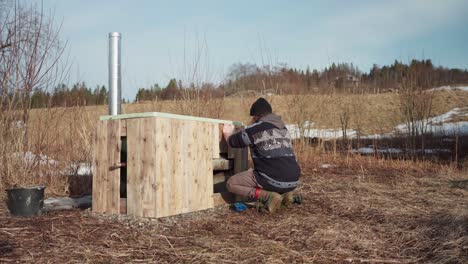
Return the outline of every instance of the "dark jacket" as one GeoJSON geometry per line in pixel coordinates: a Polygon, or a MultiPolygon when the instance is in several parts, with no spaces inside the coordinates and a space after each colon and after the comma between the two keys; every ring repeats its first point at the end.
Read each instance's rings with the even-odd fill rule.
{"type": "Polygon", "coordinates": [[[241,131],[232,135],[229,139],[229,145],[234,148],[250,147],[252,159],[254,164],[254,173],[259,184],[266,190],[282,193],[291,191],[297,187],[300,174],[300,168],[297,163],[292,147],[290,135],[284,123],[279,116],[272,114],[268,114],[255,123],[241,131]]]}

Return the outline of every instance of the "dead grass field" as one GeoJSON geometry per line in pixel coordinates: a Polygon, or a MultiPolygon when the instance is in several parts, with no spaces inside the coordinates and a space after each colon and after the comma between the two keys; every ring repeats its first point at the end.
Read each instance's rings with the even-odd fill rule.
{"type": "MultiPolygon", "coordinates": [[[[266,98],[271,102],[274,112],[279,114],[289,123],[302,122],[308,120],[315,121],[318,127],[327,128],[340,128],[339,114],[347,110],[350,115],[350,128],[356,128],[358,122],[364,133],[373,133],[388,132],[396,125],[402,123],[404,119],[399,110],[399,95],[391,93],[383,94],[367,94],[361,95],[347,94],[325,95],[293,95],[271,96],[266,98]]],[[[250,119],[248,113],[251,105],[258,97],[228,97],[223,99],[198,100],[186,101],[159,101],[127,104],[123,105],[123,113],[155,112],[165,112],[240,121],[248,123],[250,119]]],[[[53,114],[41,109],[36,109],[31,112],[31,125],[35,126],[46,121],[46,124],[53,123],[57,132],[64,133],[70,128],[80,129],[81,127],[92,128],[101,115],[107,115],[107,106],[89,106],[91,107],[71,108],[66,109],[58,108],[53,114]],[[42,116],[54,115],[45,120],[42,116]],[[59,121],[55,121],[58,117],[59,121]]],[[[468,92],[460,91],[438,91],[435,96],[431,115],[440,115],[456,107],[468,107],[468,92]]]]}
{"type": "Polygon", "coordinates": [[[321,155],[313,158],[302,164],[304,170],[300,192],[305,196],[305,203],[281,210],[278,214],[270,215],[258,213],[252,208],[242,213],[237,213],[223,207],[201,212],[154,220],[141,220],[90,215],[89,211],[57,212],[30,218],[18,218],[10,217],[3,206],[0,210],[0,262],[43,263],[468,263],[468,191],[468,172],[455,172],[450,167],[421,162],[415,163],[404,161],[385,161],[369,157],[337,157],[321,155]],[[333,163],[337,168],[320,169],[322,163],[333,163]]]}
{"type": "MultiPolygon", "coordinates": [[[[348,94],[324,95],[294,95],[272,96],[268,97],[275,112],[282,116],[286,122],[299,124],[309,120],[315,122],[315,127],[326,128],[340,128],[340,115],[347,111],[349,118],[348,128],[360,130],[362,134],[389,133],[396,125],[404,122],[399,108],[400,98],[398,94],[386,93],[378,94],[352,95],[348,94]]],[[[31,150],[36,154],[44,154],[54,160],[58,160],[60,165],[51,171],[63,171],[70,163],[91,162],[93,153],[93,135],[99,116],[107,114],[107,106],[93,106],[89,107],[78,107],[43,109],[32,109],[29,125],[31,150]]],[[[254,97],[229,97],[221,99],[207,100],[157,101],[123,105],[123,113],[147,112],[156,111],[241,121],[245,123],[249,122],[250,118],[248,114],[250,106],[258,98],[254,97]]],[[[457,107],[468,107],[468,92],[458,91],[437,91],[432,108],[432,115],[439,115],[457,107]]],[[[66,177],[49,178],[44,182],[49,186],[46,190],[47,194],[68,194],[68,181],[66,177]]],[[[46,175],[51,169],[47,166],[43,166],[36,171],[42,171],[46,175]]],[[[306,160],[309,153],[302,152],[306,160]]]]}
{"type": "MultiPolygon", "coordinates": [[[[302,184],[298,191],[305,197],[305,203],[285,209],[274,215],[260,214],[253,207],[242,213],[236,213],[225,207],[178,216],[152,220],[139,220],[130,218],[92,215],[89,210],[51,212],[41,216],[26,218],[11,217],[5,207],[5,203],[0,203],[0,263],[265,263],[468,263],[468,167],[463,165],[461,170],[427,161],[386,160],[374,157],[318,153],[304,143],[295,149],[303,171],[302,184]],[[333,164],[327,169],[321,168],[321,164],[333,164]]],[[[311,120],[325,128],[338,127],[340,110],[352,109],[350,129],[357,124],[368,133],[384,132],[402,121],[398,106],[398,95],[392,94],[337,96],[275,96],[270,98],[274,109],[290,123],[311,120]]],[[[104,107],[62,108],[33,111],[31,121],[33,143],[45,147],[43,152],[61,161],[90,161],[92,157],[92,135],[98,116],[106,114],[108,108],[104,107]]],[[[257,98],[231,98],[210,102],[176,102],[168,101],[124,105],[125,113],[156,111],[195,115],[234,120],[247,121],[250,104],[257,98]]],[[[439,92],[435,100],[433,114],[438,115],[457,107],[467,107],[468,92],[439,92]]],[[[57,186],[48,186],[48,194],[66,194],[66,184],[52,181],[57,186]]]]}

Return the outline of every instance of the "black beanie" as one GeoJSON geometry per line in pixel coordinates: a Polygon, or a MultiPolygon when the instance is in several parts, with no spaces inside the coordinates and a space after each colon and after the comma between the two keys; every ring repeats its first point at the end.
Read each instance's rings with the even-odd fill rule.
{"type": "Polygon", "coordinates": [[[252,105],[250,111],[250,116],[264,116],[264,115],[272,113],[272,108],[271,106],[266,99],[262,98],[258,98],[252,105]]]}

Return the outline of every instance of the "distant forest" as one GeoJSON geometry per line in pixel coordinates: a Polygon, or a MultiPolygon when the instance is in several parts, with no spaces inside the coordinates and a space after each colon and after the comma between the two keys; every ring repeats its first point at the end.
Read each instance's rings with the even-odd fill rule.
{"type": "MultiPolygon", "coordinates": [[[[267,93],[280,94],[305,93],[380,93],[397,91],[406,84],[423,89],[427,89],[446,85],[463,84],[468,84],[468,70],[452,69],[440,66],[436,67],[430,60],[412,60],[410,64],[406,64],[396,61],[391,65],[381,67],[375,64],[368,73],[364,73],[351,63],[334,63],[322,70],[308,68],[304,70],[289,67],[285,65],[260,67],[254,64],[233,64],[230,69],[225,81],[220,84],[204,83],[199,88],[192,84],[184,87],[181,81],[172,78],[164,88],[156,84],[149,87],[139,88],[134,102],[154,100],[163,100],[184,99],[187,92],[196,91],[200,96],[213,98],[227,96],[233,96],[243,94],[263,94],[267,93]]],[[[31,106],[35,108],[60,106],[97,105],[107,104],[108,95],[106,86],[89,87],[83,82],[69,87],[63,84],[56,87],[51,91],[37,90],[33,92],[31,99],[31,106]]]]}

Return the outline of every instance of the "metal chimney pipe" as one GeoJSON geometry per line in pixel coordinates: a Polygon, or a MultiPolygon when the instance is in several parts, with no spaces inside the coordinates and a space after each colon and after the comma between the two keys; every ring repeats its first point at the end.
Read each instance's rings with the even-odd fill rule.
{"type": "Polygon", "coordinates": [[[109,32],[109,54],[108,58],[109,80],[109,90],[108,94],[109,106],[109,115],[116,115],[121,114],[121,33],[117,32],[109,32]]]}

